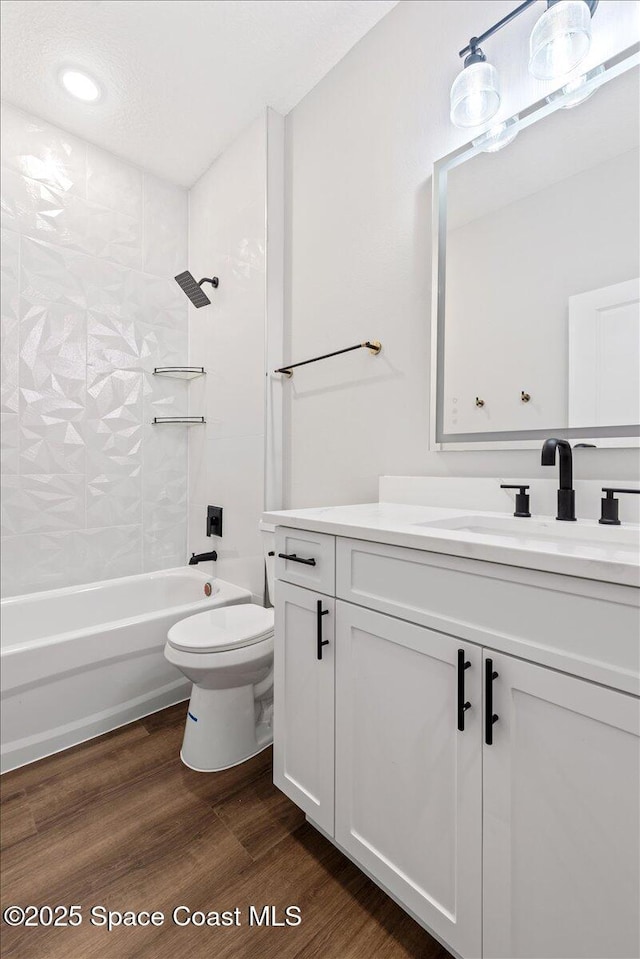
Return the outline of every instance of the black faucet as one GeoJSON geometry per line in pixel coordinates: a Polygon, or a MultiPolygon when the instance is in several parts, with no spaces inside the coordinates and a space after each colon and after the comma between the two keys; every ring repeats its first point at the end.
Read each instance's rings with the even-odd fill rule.
{"type": "Polygon", "coordinates": [[[543,443],[541,461],[542,466],[554,466],[556,461],[556,448],[559,452],[559,487],[557,497],[557,514],[556,519],[562,521],[575,521],[575,493],[573,489],[572,470],[572,451],[570,443],[566,439],[549,438],[543,443]]]}
{"type": "Polygon", "coordinates": [[[189,565],[196,565],[200,562],[209,561],[217,561],[217,553],[214,549],[214,551],[198,554],[193,553],[189,561],[189,565]]]}

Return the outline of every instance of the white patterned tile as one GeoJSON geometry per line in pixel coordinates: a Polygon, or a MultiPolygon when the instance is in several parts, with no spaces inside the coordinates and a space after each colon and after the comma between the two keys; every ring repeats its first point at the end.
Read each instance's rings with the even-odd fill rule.
{"type": "Polygon", "coordinates": [[[89,144],[87,156],[87,199],[141,220],[142,216],[142,171],[120,160],[111,154],[89,144]]]}
{"type": "Polygon", "coordinates": [[[3,560],[1,567],[2,594],[6,596],[19,595],[67,586],[77,585],[84,582],[85,568],[77,547],[77,532],[64,532],[60,533],[34,533],[26,535],[4,537],[2,544],[3,560]]]}
{"type": "Polygon", "coordinates": [[[19,408],[18,371],[19,344],[18,285],[15,280],[8,279],[2,281],[1,296],[1,336],[0,369],[1,395],[0,408],[1,412],[16,413],[19,408]]]}
{"type": "Polygon", "coordinates": [[[87,147],[85,142],[62,130],[4,103],[2,111],[2,163],[11,170],[56,189],[82,196],[86,196],[86,179],[87,147]]]}
{"type": "Polygon", "coordinates": [[[113,315],[89,311],[87,323],[87,363],[96,370],[108,372],[115,370],[139,370],[141,365],[140,348],[135,323],[130,317],[113,315]]]}
{"type": "Polygon", "coordinates": [[[186,438],[184,434],[188,428],[183,426],[158,426],[150,428],[160,432],[155,443],[146,444],[144,451],[143,488],[144,570],[164,568],[170,565],[181,565],[186,558],[187,508],[188,493],[186,470],[186,438]]]}
{"type": "MultiPolygon", "coordinates": [[[[145,467],[143,475],[145,522],[150,522],[155,528],[162,512],[164,516],[164,521],[172,522],[171,516],[174,509],[182,515],[182,509],[186,507],[188,495],[188,488],[185,470],[185,457],[172,456],[169,461],[164,463],[164,468],[157,470],[146,468],[149,459],[145,449],[145,467]]],[[[170,430],[178,427],[168,426],[163,429],[170,430]]]]}
{"type": "Polygon", "coordinates": [[[2,282],[14,281],[18,281],[19,277],[19,235],[13,231],[4,229],[0,231],[0,241],[1,253],[0,262],[2,282]]]}
{"type": "Polygon", "coordinates": [[[86,249],[89,226],[89,209],[86,201],[81,197],[50,186],[45,183],[20,175],[10,170],[2,169],[2,225],[25,235],[78,251],[86,249]]]}
{"type": "Polygon", "coordinates": [[[133,460],[113,471],[98,471],[90,468],[95,459],[89,456],[89,468],[87,472],[87,491],[86,516],[88,528],[95,528],[122,525],[140,524],[142,520],[142,466],[133,460]]]}
{"type": "Polygon", "coordinates": [[[142,527],[137,525],[88,529],[76,534],[77,547],[85,562],[85,583],[132,575],[142,572],[142,527]]]}
{"type": "Polygon", "coordinates": [[[43,473],[47,474],[76,473],[85,473],[85,445],[82,433],[82,424],[64,418],[43,414],[28,409],[22,414],[19,439],[20,459],[20,472],[28,474],[43,473]]]}
{"type": "Polygon", "coordinates": [[[150,571],[184,565],[187,561],[187,503],[174,504],[169,508],[161,507],[151,515],[145,514],[143,529],[143,564],[145,571],[150,571]]]}
{"type": "Polygon", "coordinates": [[[5,475],[18,473],[19,467],[19,419],[16,413],[0,413],[0,448],[1,452],[0,463],[0,473],[5,475]]]}
{"type": "Polygon", "coordinates": [[[2,535],[16,535],[34,532],[61,531],[83,528],[85,524],[85,478],[80,474],[55,475],[51,474],[30,475],[22,474],[18,477],[6,477],[3,483],[2,522],[2,535]]]}
{"type": "Polygon", "coordinates": [[[162,473],[186,475],[188,454],[189,434],[192,429],[202,429],[202,427],[190,427],[183,425],[160,424],[154,425],[145,424],[143,428],[143,441],[142,448],[145,483],[145,499],[156,489],[162,473]]]}
{"type": "Polygon", "coordinates": [[[188,427],[151,427],[152,416],[188,412],[188,384],[153,376],[153,367],[188,362],[188,302],[172,277],[187,266],[187,192],[145,175],[104,152],[12,109],[3,125],[2,242],[3,336],[2,499],[5,554],[2,580],[8,595],[140,572],[144,564],[151,570],[186,562],[188,427]]]}
{"type": "Polygon", "coordinates": [[[223,506],[225,513],[225,534],[216,547],[218,552],[217,575],[224,579],[241,584],[250,589],[254,595],[259,595],[262,588],[262,547],[258,524],[263,507],[264,470],[263,436],[252,436],[215,439],[207,442],[206,459],[206,480],[207,498],[201,501],[223,506]]]}
{"type": "Polygon", "coordinates": [[[142,375],[139,371],[124,369],[104,369],[88,366],[87,374],[86,422],[89,430],[99,432],[103,429],[107,435],[140,427],[142,420],[142,375]]]}
{"type": "Polygon", "coordinates": [[[144,179],[143,222],[143,270],[169,279],[187,268],[188,195],[185,190],[146,174],[144,179]]]}
{"type": "Polygon", "coordinates": [[[184,347],[186,352],[188,323],[188,299],[173,278],[160,277],[147,273],[135,274],[135,286],[130,291],[136,305],[136,314],[141,321],[159,329],[184,332],[185,340],[184,347]]]}
{"type": "MultiPolygon", "coordinates": [[[[136,333],[141,367],[151,374],[156,366],[179,365],[187,365],[186,357],[187,353],[184,334],[180,331],[163,328],[143,322],[136,322],[136,333]]],[[[173,382],[178,382],[176,377],[173,382]]]]}
{"type": "Polygon", "coordinates": [[[31,304],[38,304],[47,307],[53,303],[62,305],[70,309],[85,310],[88,304],[82,277],[88,258],[74,251],[66,250],[51,244],[22,236],[21,241],[20,279],[22,299],[31,304]]]}
{"type": "Polygon", "coordinates": [[[90,315],[98,320],[104,316],[117,318],[123,320],[133,320],[135,316],[128,293],[132,271],[118,264],[87,255],[75,266],[77,278],[82,291],[83,297],[90,315]]]}
{"type": "MultiPolygon", "coordinates": [[[[154,417],[163,416],[186,416],[189,412],[189,384],[185,381],[151,373],[143,373],[143,415],[145,425],[153,423],[154,417]]],[[[152,439],[157,439],[157,435],[171,433],[175,438],[183,434],[186,441],[186,430],[184,426],[174,429],[167,426],[154,430],[154,435],[152,439]]]]}
{"type": "Polygon", "coordinates": [[[64,418],[75,419],[84,407],[86,375],[86,320],[84,312],[56,303],[46,305],[40,301],[33,302],[23,297],[21,304],[19,377],[22,410],[50,414],[58,410],[66,410],[64,418]]]}
{"type": "Polygon", "coordinates": [[[137,270],[141,270],[142,260],[142,226],[139,218],[101,205],[89,202],[87,206],[87,221],[86,250],[93,255],[114,261],[137,270]]]}

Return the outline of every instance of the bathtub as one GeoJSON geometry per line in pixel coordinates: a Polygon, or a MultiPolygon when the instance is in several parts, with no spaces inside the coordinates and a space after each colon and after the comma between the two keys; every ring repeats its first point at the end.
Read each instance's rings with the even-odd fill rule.
{"type": "Polygon", "coordinates": [[[212,577],[195,568],[185,567],[8,598],[1,602],[0,688],[2,772],[13,769],[66,748],[190,697],[191,684],[163,658],[163,649],[169,628],[182,618],[213,607],[251,601],[251,592],[212,577]]]}

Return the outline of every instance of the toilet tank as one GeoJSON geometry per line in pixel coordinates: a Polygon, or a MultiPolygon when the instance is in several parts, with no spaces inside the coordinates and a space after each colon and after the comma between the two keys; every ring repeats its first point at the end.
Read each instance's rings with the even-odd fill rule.
{"type": "Polygon", "coordinates": [[[259,527],[262,536],[263,552],[266,567],[268,600],[273,604],[275,593],[274,589],[275,575],[275,558],[274,554],[275,546],[275,526],[264,522],[260,520],[259,527]]]}

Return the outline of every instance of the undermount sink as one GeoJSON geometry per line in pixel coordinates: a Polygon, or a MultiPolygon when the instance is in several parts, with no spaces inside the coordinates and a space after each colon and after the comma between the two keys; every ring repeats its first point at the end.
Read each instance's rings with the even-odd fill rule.
{"type": "Polygon", "coordinates": [[[640,532],[636,526],[607,526],[589,521],[563,522],[551,518],[516,518],[481,515],[467,515],[446,519],[430,521],[414,524],[426,529],[441,530],[517,540],[567,546],[572,543],[584,547],[609,548],[636,553],[640,550],[640,532]]]}

